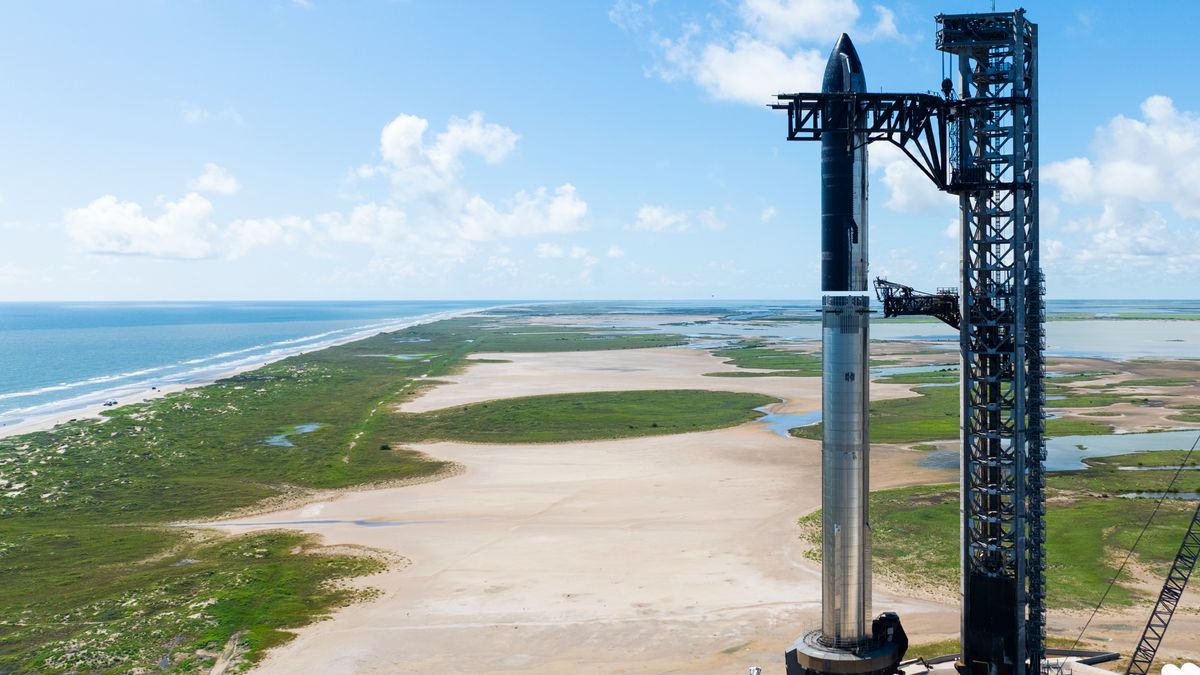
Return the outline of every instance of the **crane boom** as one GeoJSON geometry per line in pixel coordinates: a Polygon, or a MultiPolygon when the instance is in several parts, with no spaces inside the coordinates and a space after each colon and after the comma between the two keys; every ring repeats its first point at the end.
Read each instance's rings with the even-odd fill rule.
{"type": "Polygon", "coordinates": [[[1125,675],[1147,675],[1178,603],[1200,554],[1200,505],[1199,503],[1158,598],[1145,629],[1131,659],[1125,675]]]}

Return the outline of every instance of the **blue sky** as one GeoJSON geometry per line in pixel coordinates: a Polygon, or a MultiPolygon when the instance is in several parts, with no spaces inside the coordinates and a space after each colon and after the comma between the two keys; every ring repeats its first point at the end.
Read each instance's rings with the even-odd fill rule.
{"type": "MultiPolygon", "coordinates": [[[[932,47],[936,12],[987,11],[990,1],[728,0],[706,4],[676,0],[605,0],[593,2],[232,1],[220,2],[7,3],[0,10],[0,59],[6,101],[0,111],[0,298],[15,300],[563,298],[815,298],[818,294],[818,147],[784,141],[785,118],[764,108],[776,91],[809,89],[842,30],[856,39],[872,90],[935,91],[942,77],[942,56],[932,47]]],[[[1155,3],[1153,12],[1122,2],[1028,1],[1028,16],[1040,25],[1043,239],[1050,297],[1195,297],[1200,246],[1200,93],[1187,51],[1200,6],[1181,0],[1155,3]]],[[[872,271],[922,288],[956,284],[956,206],[888,152],[872,152],[872,271]]]]}

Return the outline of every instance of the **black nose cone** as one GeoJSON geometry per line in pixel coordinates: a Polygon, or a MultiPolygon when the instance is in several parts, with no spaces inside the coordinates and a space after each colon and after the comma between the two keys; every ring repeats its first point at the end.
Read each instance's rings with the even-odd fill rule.
{"type": "Polygon", "coordinates": [[[865,89],[862,65],[853,43],[848,35],[843,33],[837,42],[828,60],[823,80],[822,91],[827,93],[836,92],[861,91],[865,89]]]}

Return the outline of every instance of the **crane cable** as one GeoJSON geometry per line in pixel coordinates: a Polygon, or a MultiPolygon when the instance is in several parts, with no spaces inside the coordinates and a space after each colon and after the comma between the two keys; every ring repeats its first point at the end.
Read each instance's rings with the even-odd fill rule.
{"type": "Polygon", "coordinates": [[[1180,463],[1166,489],[1159,498],[1151,514],[1143,526],[1121,565],[1109,583],[1104,593],[1072,646],[1073,651],[1078,645],[1115,584],[1129,562],[1138,545],[1185,467],[1192,454],[1200,443],[1200,435],[1198,437],[1180,463]]]}

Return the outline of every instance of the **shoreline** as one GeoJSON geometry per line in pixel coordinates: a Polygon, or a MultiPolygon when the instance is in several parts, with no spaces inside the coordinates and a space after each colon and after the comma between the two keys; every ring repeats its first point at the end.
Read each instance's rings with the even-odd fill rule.
{"type": "MultiPolygon", "coordinates": [[[[524,306],[518,303],[491,306],[465,310],[454,310],[421,315],[405,319],[390,320],[350,330],[354,332],[329,341],[277,349],[274,353],[184,382],[154,385],[147,381],[80,395],[76,398],[88,399],[75,405],[39,414],[34,413],[11,422],[0,422],[0,439],[48,430],[73,420],[88,419],[104,420],[104,412],[127,406],[140,404],[194,388],[207,386],[221,380],[295,356],[363,340],[382,333],[392,332],[415,326],[506,308],[524,306]],[[117,406],[103,407],[103,401],[107,399],[115,399],[119,401],[117,406]]],[[[55,406],[54,401],[33,407],[55,406]]],[[[13,412],[0,413],[0,418],[13,412]]],[[[295,339],[302,342],[308,337],[295,339]]]]}

